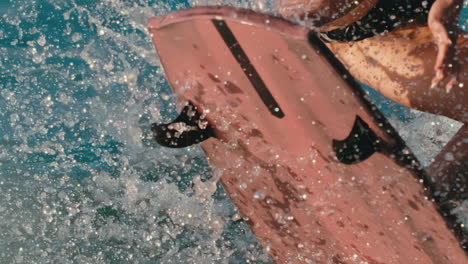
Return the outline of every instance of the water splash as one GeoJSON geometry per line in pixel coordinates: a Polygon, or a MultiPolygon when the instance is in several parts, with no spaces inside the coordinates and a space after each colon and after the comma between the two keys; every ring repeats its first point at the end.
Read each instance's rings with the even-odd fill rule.
{"type": "Polygon", "coordinates": [[[187,2],[163,1],[32,1],[11,2],[0,7],[0,55],[1,77],[0,104],[2,122],[0,126],[0,237],[0,258],[2,263],[148,263],[226,263],[265,262],[269,261],[217,182],[217,176],[208,167],[202,151],[197,147],[180,150],[162,149],[150,140],[149,129],[151,123],[168,121],[176,115],[174,98],[170,93],[146,28],[147,18],[190,6],[187,2]]]}

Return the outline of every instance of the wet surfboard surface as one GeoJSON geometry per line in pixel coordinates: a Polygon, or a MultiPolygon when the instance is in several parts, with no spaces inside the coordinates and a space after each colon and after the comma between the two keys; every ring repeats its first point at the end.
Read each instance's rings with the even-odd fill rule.
{"type": "MultiPolygon", "coordinates": [[[[192,124],[199,140],[182,145],[200,142],[212,167],[222,174],[221,181],[232,200],[262,245],[277,263],[467,263],[467,258],[454,235],[429,199],[418,176],[421,172],[418,163],[388,122],[366,98],[359,86],[314,34],[301,27],[277,18],[250,11],[224,7],[190,9],[151,19],[148,26],[167,78],[180,102],[190,102],[183,114],[200,119],[192,124]],[[203,131],[208,124],[210,131],[200,138],[197,130],[203,131]]],[[[179,135],[186,135],[181,128],[179,135]]]]}

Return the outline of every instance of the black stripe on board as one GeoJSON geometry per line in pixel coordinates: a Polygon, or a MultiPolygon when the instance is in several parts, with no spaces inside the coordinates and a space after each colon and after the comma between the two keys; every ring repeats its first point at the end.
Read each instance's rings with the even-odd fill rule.
{"type": "Polygon", "coordinates": [[[280,107],[268,89],[258,73],[252,64],[232,32],[225,22],[224,20],[212,19],[213,24],[225,42],[232,54],[240,65],[246,76],[256,90],[261,99],[265,105],[269,110],[271,114],[279,118],[283,118],[285,115],[280,107]]]}

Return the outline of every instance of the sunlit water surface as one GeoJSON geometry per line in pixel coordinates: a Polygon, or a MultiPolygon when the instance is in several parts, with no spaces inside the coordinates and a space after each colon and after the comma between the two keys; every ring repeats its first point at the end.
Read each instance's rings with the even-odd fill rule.
{"type": "MultiPolygon", "coordinates": [[[[195,5],[222,3],[274,13],[271,1],[256,1],[255,5],[244,1],[184,1],[54,0],[24,0],[0,2],[0,259],[0,263],[270,263],[270,259],[262,250],[218,183],[218,175],[210,169],[199,147],[175,150],[163,148],[150,141],[149,126],[154,122],[166,122],[176,117],[175,100],[166,82],[146,28],[146,22],[152,16],[195,5]]],[[[373,97],[400,130],[425,165],[457,129],[457,124],[449,120],[411,112],[382,99],[372,92],[373,97]]]]}

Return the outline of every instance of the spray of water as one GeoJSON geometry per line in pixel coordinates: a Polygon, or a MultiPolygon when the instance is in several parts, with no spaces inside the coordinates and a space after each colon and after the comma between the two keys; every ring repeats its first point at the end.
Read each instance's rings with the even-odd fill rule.
{"type": "Polygon", "coordinates": [[[0,106],[1,110],[0,141],[0,263],[237,263],[269,261],[219,185],[217,173],[210,170],[202,152],[197,146],[180,151],[161,148],[151,141],[149,131],[150,123],[168,121],[176,115],[175,99],[171,94],[146,29],[146,22],[152,16],[187,7],[193,3],[170,1],[45,1],[12,1],[0,7],[0,59],[1,73],[0,106]]]}

